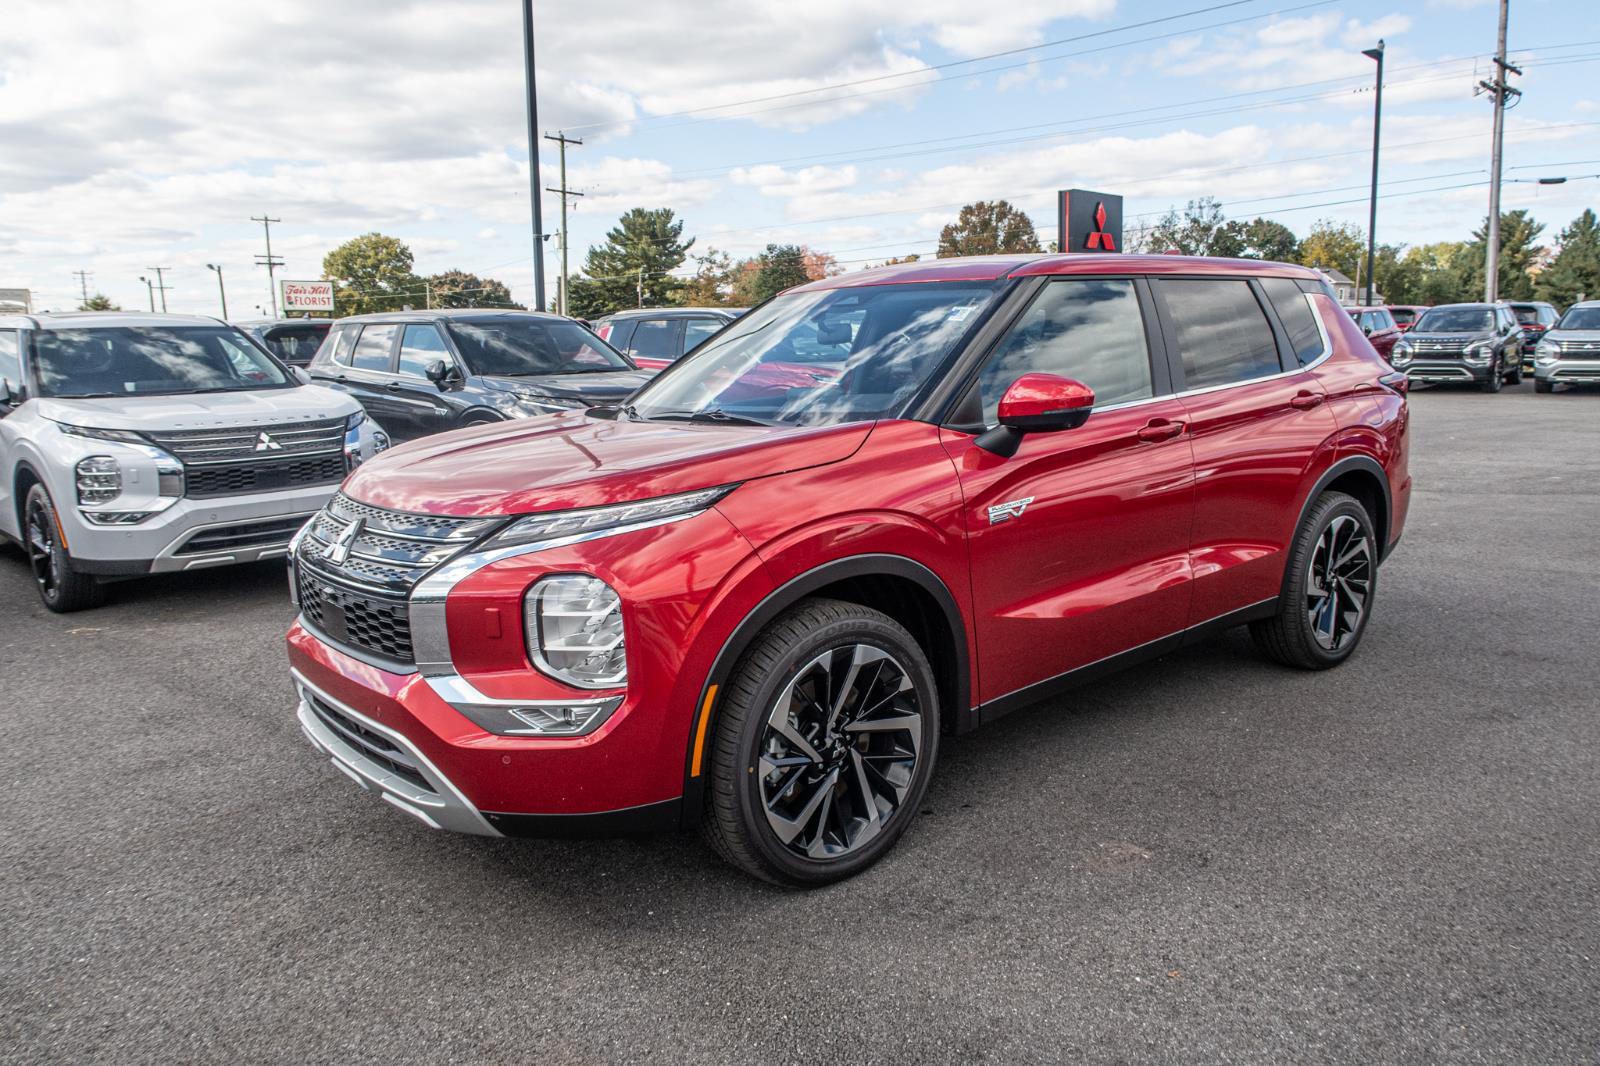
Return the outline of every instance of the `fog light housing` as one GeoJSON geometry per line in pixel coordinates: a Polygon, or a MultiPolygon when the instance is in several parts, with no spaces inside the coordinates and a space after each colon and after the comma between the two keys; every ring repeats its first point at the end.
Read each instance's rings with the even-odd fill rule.
{"type": "Polygon", "coordinates": [[[627,672],[621,601],[617,593],[605,582],[588,574],[561,574],[542,578],[524,597],[524,633],[530,657],[545,674],[575,687],[592,689],[620,687],[626,683],[627,672]]]}
{"type": "Polygon", "coordinates": [[[112,456],[97,455],[85,458],[76,464],[76,481],[79,504],[90,505],[104,504],[116,499],[122,492],[122,477],[119,462],[112,456]]]}

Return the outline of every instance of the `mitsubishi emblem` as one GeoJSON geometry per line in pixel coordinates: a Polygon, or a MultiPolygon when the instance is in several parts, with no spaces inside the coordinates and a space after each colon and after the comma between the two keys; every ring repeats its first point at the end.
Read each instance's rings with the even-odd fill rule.
{"type": "Polygon", "coordinates": [[[363,525],[363,519],[357,518],[344,528],[334,539],[323,552],[323,558],[334,565],[343,565],[347,560],[354,542],[361,532],[363,525]]]}
{"type": "Polygon", "coordinates": [[[998,524],[1022,516],[1025,510],[1033,501],[1035,497],[1027,497],[1001,503],[987,508],[988,520],[991,525],[998,524]]]}
{"type": "Polygon", "coordinates": [[[282,445],[274,439],[267,432],[263,431],[259,433],[256,443],[254,446],[254,451],[259,452],[278,450],[282,450],[282,445]]]}

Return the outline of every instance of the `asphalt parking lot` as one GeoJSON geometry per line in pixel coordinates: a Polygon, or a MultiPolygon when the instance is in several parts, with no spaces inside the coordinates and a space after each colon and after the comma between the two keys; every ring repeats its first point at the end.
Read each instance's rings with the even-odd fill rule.
{"type": "Polygon", "coordinates": [[[1382,571],[1377,612],[1358,656],[1336,672],[1309,676],[1270,666],[1235,633],[946,744],[924,817],[885,864],[844,885],[806,895],[756,884],[721,865],[694,836],[582,842],[498,841],[433,834],[361,793],[310,750],[295,723],[280,639],[292,616],[280,564],[119,585],[105,610],[53,617],[38,604],[20,553],[0,551],[0,671],[6,816],[0,823],[0,1059],[10,1061],[1024,1062],[1600,1061],[1600,661],[1594,638],[1600,619],[1600,394],[1535,395],[1527,384],[1497,396],[1433,388],[1413,397],[1415,499],[1403,546],[1382,571]]]}

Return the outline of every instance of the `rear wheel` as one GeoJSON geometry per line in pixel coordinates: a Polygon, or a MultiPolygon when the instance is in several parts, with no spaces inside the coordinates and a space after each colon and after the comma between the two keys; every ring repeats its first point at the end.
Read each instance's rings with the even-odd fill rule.
{"type": "Polygon", "coordinates": [[[25,504],[24,542],[39,593],[46,607],[54,612],[67,613],[97,606],[103,601],[104,590],[95,577],[77,570],[62,536],[56,510],[43,484],[35,484],[29,489],[25,504]]]}
{"type": "Polygon", "coordinates": [[[710,766],[703,830],[709,842],[726,860],[753,875],[782,885],[811,886],[837,881],[865,869],[889,851],[917,813],[936,760],[939,732],[936,684],[925,654],[906,630],[885,614],[856,604],[820,599],[801,603],[774,621],[746,652],[724,690],[710,766]]]}
{"type": "Polygon", "coordinates": [[[1347,659],[1359,643],[1371,613],[1377,578],[1377,542],[1369,515],[1359,501],[1341,492],[1326,492],[1312,506],[1293,542],[1285,590],[1276,616],[1252,623],[1249,629],[1260,650],[1280,663],[1308,670],[1326,669],[1347,659]]]}

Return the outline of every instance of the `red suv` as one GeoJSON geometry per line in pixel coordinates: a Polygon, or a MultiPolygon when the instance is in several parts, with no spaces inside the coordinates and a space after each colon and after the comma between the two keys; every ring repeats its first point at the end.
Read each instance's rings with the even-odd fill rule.
{"type": "Polygon", "coordinates": [[[916,816],[942,741],[1072,685],[1244,623],[1270,658],[1308,670],[1335,666],[1353,652],[1371,616],[1378,566],[1399,539],[1410,495],[1406,390],[1313,271],[1283,264],[1160,256],[1068,255],[936,260],[841,275],[792,290],[756,308],[620,405],[439,434],[368,460],[296,538],[291,579],[301,614],[287,636],[303,731],[349,778],[431,826],[494,835],[624,832],[700,825],[723,856],[758,877],[801,886],[844,878],[881,858],[916,816]],[[847,348],[839,375],[758,387],[765,365],[793,362],[795,339],[824,336],[847,348]]]}

